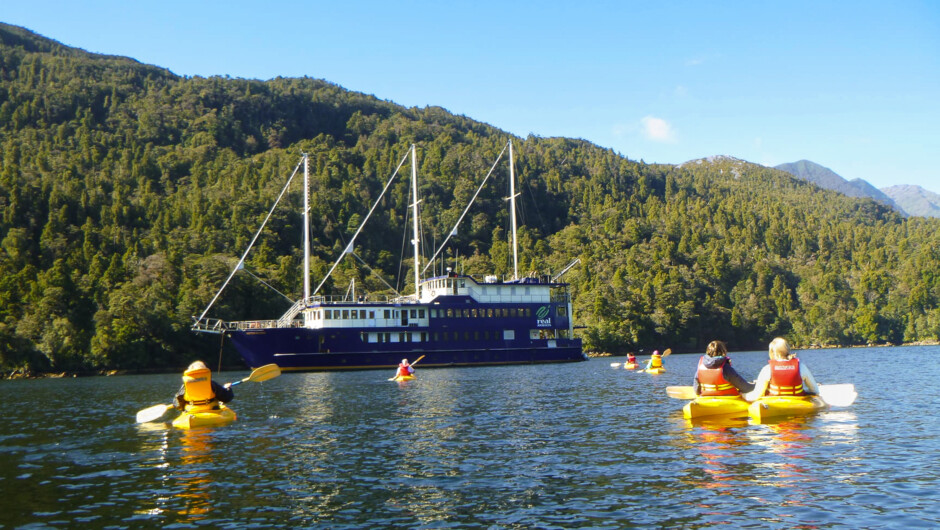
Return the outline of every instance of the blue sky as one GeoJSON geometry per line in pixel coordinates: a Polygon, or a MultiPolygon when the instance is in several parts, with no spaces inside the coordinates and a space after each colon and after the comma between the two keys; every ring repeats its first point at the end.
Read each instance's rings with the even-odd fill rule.
{"type": "Polygon", "coordinates": [[[700,1],[495,2],[389,1],[112,1],[1,0],[0,21],[23,26],[52,39],[93,52],[127,56],[188,76],[224,75],[246,78],[312,76],[407,106],[436,105],[516,134],[583,138],[637,160],[672,164],[713,155],[727,155],[770,166],[806,158],[827,167],[849,180],[860,177],[877,187],[913,183],[940,194],[940,2],[936,1],[700,1]]]}

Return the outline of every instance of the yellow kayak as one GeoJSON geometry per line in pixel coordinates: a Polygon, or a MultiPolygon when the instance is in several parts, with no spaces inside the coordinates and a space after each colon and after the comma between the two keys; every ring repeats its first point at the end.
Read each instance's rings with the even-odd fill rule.
{"type": "Polygon", "coordinates": [[[236,420],[236,413],[231,409],[222,404],[219,409],[206,410],[197,412],[189,411],[182,412],[171,424],[177,428],[183,429],[206,426],[217,426],[226,425],[236,420]]]}
{"type": "Polygon", "coordinates": [[[748,407],[748,414],[751,419],[758,421],[770,418],[797,415],[804,415],[827,409],[828,405],[823,399],[815,395],[805,396],[765,396],[754,402],[748,407]]]}
{"type": "Polygon", "coordinates": [[[749,409],[749,403],[743,399],[739,394],[735,396],[700,396],[686,404],[683,408],[683,416],[687,419],[693,419],[707,416],[722,415],[728,415],[738,413],[742,416],[746,416],[749,409]]]}
{"type": "Polygon", "coordinates": [[[634,370],[638,368],[638,364],[636,363],[624,363],[624,369],[630,370],[634,370]]]}
{"type": "Polygon", "coordinates": [[[666,372],[665,368],[664,367],[660,367],[652,368],[652,367],[645,370],[646,373],[655,374],[661,374],[666,372]]]}
{"type": "Polygon", "coordinates": [[[408,381],[415,379],[415,375],[409,375],[405,376],[397,376],[392,379],[392,380],[397,382],[408,381]]]}

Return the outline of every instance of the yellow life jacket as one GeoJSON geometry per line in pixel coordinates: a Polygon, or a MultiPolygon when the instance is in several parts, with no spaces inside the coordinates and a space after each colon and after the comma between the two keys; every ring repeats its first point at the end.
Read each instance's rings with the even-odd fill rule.
{"type": "Polygon", "coordinates": [[[211,384],[211,370],[204,368],[186,371],[183,375],[184,393],[184,399],[187,404],[187,410],[192,411],[199,411],[213,409],[216,405],[216,400],[211,384]]]}
{"type": "Polygon", "coordinates": [[[662,360],[662,356],[658,355],[653,355],[651,358],[651,362],[650,367],[653,368],[659,368],[663,366],[662,360]]]}

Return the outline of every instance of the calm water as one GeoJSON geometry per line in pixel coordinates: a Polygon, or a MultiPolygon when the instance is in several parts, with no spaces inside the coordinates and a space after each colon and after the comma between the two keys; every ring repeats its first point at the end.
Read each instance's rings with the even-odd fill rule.
{"type": "MultiPolygon", "coordinates": [[[[882,528],[940,527],[939,347],[907,347],[800,352],[821,383],[854,383],[860,395],[856,404],[797,421],[752,426],[744,421],[693,425],[681,419],[682,402],[666,397],[665,386],[690,384],[698,356],[674,355],[665,359],[669,373],[657,376],[611,368],[612,357],[577,364],[420,370],[418,380],[402,384],[385,381],[392,371],[289,374],[265,383],[247,383],[236,388],[237,422],[227,427],[187,432],[133,422],[137,410],[169,400],[179,384],[179,375],[0,381],[4,417],[0,425],[0,527],[132,527],[511,528],[738,527],[771,528],[815,527],[882,528]]],[[[752,380],[766,361],[766,352],[731,353],[737,370],[752,380]]],[[[245,377],[248,371],[224,373],[217,378],[228,382],[245,377]]]]}

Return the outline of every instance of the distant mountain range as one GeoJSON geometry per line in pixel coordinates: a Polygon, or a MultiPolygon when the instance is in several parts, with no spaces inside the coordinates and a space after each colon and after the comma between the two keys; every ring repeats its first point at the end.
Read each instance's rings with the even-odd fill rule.
{"type": "Polygon", "coordinates": [[[801,160],[797,162],[781,164],[774,167],[791,174],[799,178],[813,183],[822,188],[836,191],[848,196],[870,198],[889,206],[901,213],[910,216],[940,217],[940,195],[936,194],[916,185],[899,185],[878,189],[862,179],[855,179],[848,181],[828,168],[807,160],[801,160]]]}

